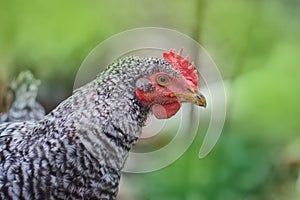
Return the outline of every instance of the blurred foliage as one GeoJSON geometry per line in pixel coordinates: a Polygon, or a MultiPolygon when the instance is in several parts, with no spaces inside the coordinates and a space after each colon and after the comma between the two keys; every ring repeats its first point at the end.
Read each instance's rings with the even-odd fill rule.
{"type": "Polygon", "coordinates": [[[40,101],[50,110],[71,92],[76,71],[87,54],[100,42],[114,34],[127,29],[146,26],[157,26],[175,29],[189,35],[203,44],[218,65],[229,89],[228,98],[228,119],[222,136],[213,152],[203,160],[197,159],[199,145],[202,141],[202,135],[198,136],[191,147],[177,162],[162,170],[144,175],[133,176],[134,180],[139,183],[140,187],[133,186],[138,190],[139,199],[159,200],[244,199],[250,200],[263,199],[300,199],[298,174],[300,163],[299,121],[300,111],[299,101],[300,97],[300,70],[299,66],[300,44],[299,36],[300,0],[249,0],[209,1],[205,0],[177,1],[140,1],[136,0],[126,1],[91,0],[83,1],[76,0],[70,1],[26,1],[14,0],[8,1],[0,0],[0,98],[4,93],[5,83],[9,82],[20,70],[31,69],[43,82],[39,96],[40,101]]]}

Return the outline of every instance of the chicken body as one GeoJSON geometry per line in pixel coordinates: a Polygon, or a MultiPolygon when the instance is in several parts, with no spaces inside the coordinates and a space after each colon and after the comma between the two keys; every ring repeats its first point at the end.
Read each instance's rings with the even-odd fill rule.
{"type": "Polygon", "coordinates": [[[137,140],[149,112],[149,107],[142,105],[135,95],[135,83],[138,78],[158,72],[163,72],[176,75],[178,71],[174,70],[171,64],[160,58],[150,58],[128,57],[112,64],[93,81],[76,90],[72,96],[67,99],[40,121],[32,121],[0,124],[0,199],[91,199],[112,200],[116,198],[121,171],[129,154],[129,150],[137,140]]]}

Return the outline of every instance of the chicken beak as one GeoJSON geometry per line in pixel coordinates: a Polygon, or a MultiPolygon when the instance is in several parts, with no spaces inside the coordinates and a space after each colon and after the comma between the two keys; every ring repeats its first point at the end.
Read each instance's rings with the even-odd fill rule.
{"type": "Polygon", "coordinates": [[[206,98],[200,93],[199,93],[195,95],[195,103],[196,105],[201,106],[205,108],[206,106],[206,98]]]}
{"type": "Polygon", "coordinates": [[[175,94],[175,95],[179,100],[181,103],[185,102],[189,102],[195,104],[199,106],[206,107],[207,103],[206,105],[206,98],[200,93],[199,93],[193,89],[189,89],[188,88],[189,92],[185,94],[175,94]]]}

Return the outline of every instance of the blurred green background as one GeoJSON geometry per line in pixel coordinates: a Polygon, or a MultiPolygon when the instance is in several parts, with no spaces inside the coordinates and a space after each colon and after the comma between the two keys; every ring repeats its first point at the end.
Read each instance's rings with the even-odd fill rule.
{"type": "MultiPolygon", "coordinates": [[[[251,200],[262,199],[300,199],[300,181],[298,177],[300,166],[300,108],[299,104],[300,94],[300,0],[229,0],[225,1],[203,0],[179,1],[175,0],[157,1],[141,1],[137,0],[125,1],[78,0],[27,1],[14,0],[8,1],[0,0],[0,99],[5,98],[7,85],[21,70],[30,69],[42,82],[38,98],[48,111],[71,94],[75,75],[82,61],[95,46],[112,35],[131,28],[150,26],[170,28],[186,34],[198,41],[207,49],[218,66],[224,78],[228,92],[228,111],[226,124],[220,139],[212,153],[201,161],[197,156],[203,136],[199,135],[185,154],[176,162],[163,170],[143,175],[126,175],[127,185],[123,186],[127,192],[120,194],[120,199],[159,200],[195,200],[210,199],[214,200],[239,199],[251,200]]],[[[5,102],[1,101],[0,112],[8,108],[5,102]]]]}

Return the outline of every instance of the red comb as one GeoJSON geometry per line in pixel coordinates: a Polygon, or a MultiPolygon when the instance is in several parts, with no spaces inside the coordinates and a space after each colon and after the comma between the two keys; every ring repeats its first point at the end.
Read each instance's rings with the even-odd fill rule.
{"type": "Polygon", "coordinates": [[[163,56],[167,61],[173,65],[176,70],[179,70],[186,79],[186,80],[190,82],[194,89],[198,90],[198,77],[197,72],[194,68],[194,61],[190,66],[189,63],[190,56],[188,55],[183,59],[182,60],[182,55],[183,47],[179,52],[179,54],[176,54],[176,51],[171,49],[170,52],[163,52],[163,56]]]}

